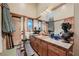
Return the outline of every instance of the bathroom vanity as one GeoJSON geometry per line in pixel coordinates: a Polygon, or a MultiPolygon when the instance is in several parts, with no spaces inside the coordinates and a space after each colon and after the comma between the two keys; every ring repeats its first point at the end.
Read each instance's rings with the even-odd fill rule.
{"type": "Polygon", "coordinates": [[[36,36],[30,36],[30,43],[32,47],[37,54],[41,56],[68,56],[73,54],[71,53],[70,53],[73,47],[73,44],[71,43],[67,43],[60,41],[62,40],[57,40],[53,39],[48,36],[38,35],[34,35],[36,36]]]}

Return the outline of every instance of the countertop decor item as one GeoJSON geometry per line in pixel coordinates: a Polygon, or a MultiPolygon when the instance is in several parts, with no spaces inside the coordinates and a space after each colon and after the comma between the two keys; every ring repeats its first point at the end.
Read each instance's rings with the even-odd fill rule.
{"type": "Polygon", "coordinates": [[[74,34],[74,32],[68,31],[71,29],[72,25],[69,23],[62,23],[62,28],[64,32],[62,35],[62,38],[68,43],[70,43],[71,36],[72,38],[74,34]]]}

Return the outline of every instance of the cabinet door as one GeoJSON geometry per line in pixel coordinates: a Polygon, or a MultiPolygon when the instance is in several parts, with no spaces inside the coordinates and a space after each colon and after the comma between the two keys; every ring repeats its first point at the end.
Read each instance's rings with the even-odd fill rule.
{"type": "Polygon", "coordinates": [[[42,56],[42,45],[40,43],[39,48],[38,54],[41,56],[42,56]]]}
{"type": "Polygon", "coordinates": [[[32,47],[34,47],[34,43],[35,39],[34,37],[30,37],[30,43],[32,47]]]}
{"type": "Polygon", "coordinates": [[[39,42],[38,53],[41,57],[42,55],[42,47],[41,40],[37,41],[39,42]]]}
{"type": "Polygon", "coordinates": [[[66,54],[66,53],[63,49],[56,46],[54,46],[50,44],[48,46],[48,55],[51,56],[65,56],[66,54]]]}
{"type": "Polygon", "coordinates": [[[48,52],[48,56],[59,56],[55,53],[56,52],[51,49],[49,49],[48,52]]]}
{"type": "Polygon", "coordinates": [[[55,51],[57,51],[52,49],[54,48],[49,45],[48,46],[48,56],[58,56],[55,51]]]}
{"type": "Polygon", "coordinates": [[[34,39],[36,39],[34,43],[35,46],[34,47],[35,50],[38,54],[38,47],[39,47],[38,43],[38,39],[36,38],[34,39]]]}
{"type": "Polygon", "coordinates": [[[31,36],[30,38],[30,43],[33,48],[33,41],[31,36]]]}
{"type": "Polygon", "coordinates": [[[42,41],[41,45],[42,43],[42,54],[43,56],[47,56],[47,43],[43,41],[42,41]]]}

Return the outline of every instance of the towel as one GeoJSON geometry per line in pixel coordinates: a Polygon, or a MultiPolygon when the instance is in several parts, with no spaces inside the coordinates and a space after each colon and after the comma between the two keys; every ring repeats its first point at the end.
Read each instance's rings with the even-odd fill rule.
{"type": "Polygon", "coordinates": [[[12,16],[10,15],[10,11],[9,7],[7,3],[3,3],[2,6],[3,6],[2,11],[2,31],[6,33],[10,33],[15,31],[15,28],[12,21],[12,16]]]}

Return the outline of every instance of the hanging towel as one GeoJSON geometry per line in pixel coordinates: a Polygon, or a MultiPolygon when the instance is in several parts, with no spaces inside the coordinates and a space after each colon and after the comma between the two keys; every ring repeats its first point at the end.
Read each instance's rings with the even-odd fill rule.
{"type": "Polygon", "coordinates": [[[10,10],[8,5],[6,4],[8,3],[3,3],[2,6],[3,6],[2,11],[2,31],[6,33],[10,33],[15,31],[15,28],[12,21],[12,16],[10,14],[10,10]]]}
{"type": "Polygon", "coordinates": [[[5,33],[6,38],[7,36],[6,41],[6,49],[9,49],[14,48],[14,45],[12,37],[12,32],[16,31],[15,30],[15,28],[12,21],[12,17],[10,13],[9,6],[5,3],[3,3],[2,6],[3,6],[2,9],[2,32],[5,33]]]}

